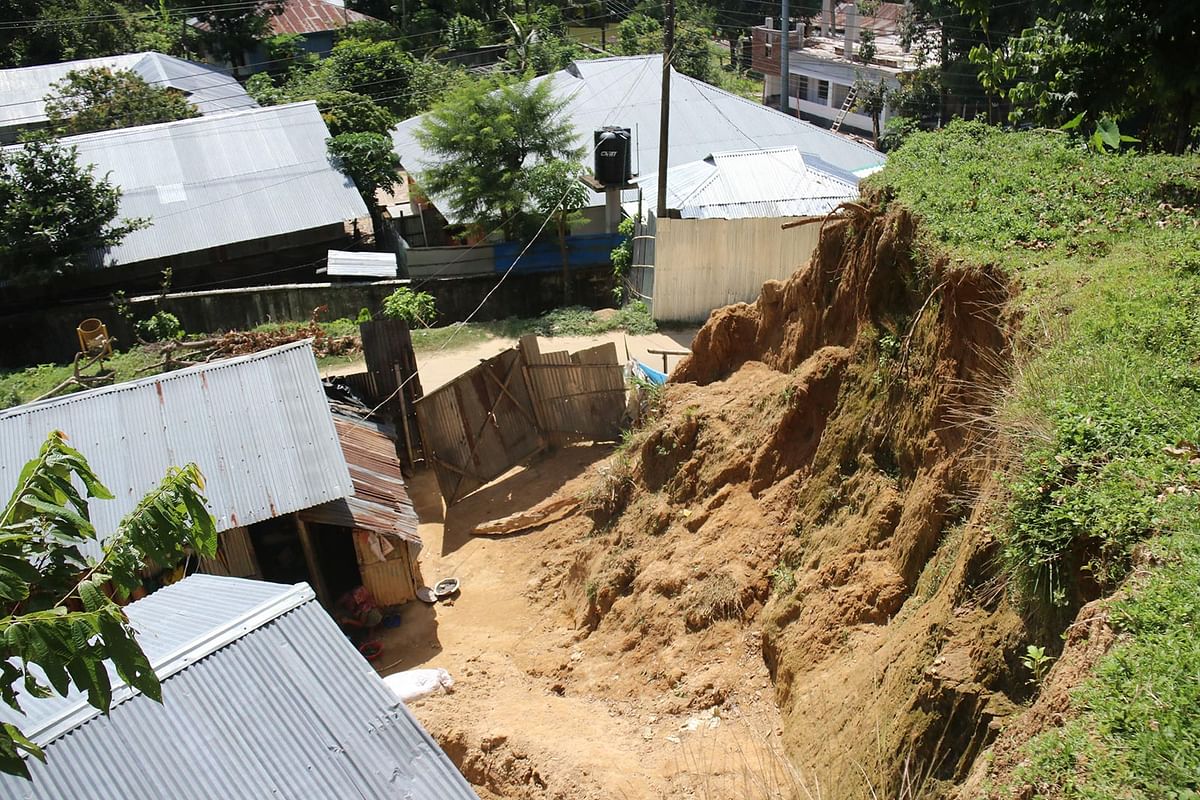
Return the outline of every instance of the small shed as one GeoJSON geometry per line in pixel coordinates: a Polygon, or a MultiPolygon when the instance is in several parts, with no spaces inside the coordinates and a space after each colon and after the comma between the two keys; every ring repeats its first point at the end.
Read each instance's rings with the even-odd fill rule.
{"type": "MultiPolygon", "coordinates": [[[[332,413],[309,341],[302,341],[246,355],[0,411],[0,492],[12,493],[22,469],[52,430],[64,430],[117,499],[89,503],[99,538],[83,548],[94,557],[121,520],[171,467],[194,461],[206,477],[205,495],[220,534],[217,558],[202,560],[200,570],[218,575],[312,584],[322,602],[332,605],[343,592],[366,584],[381,605],[394,605],[415,597],[415,584],[419,586],[417,521],[400,470],[394,444],[382,426],[332,413]],[[386,565],[371,568],[377,551],[386,565]]],[[[160,576],[148,576],[148,589],[154,590],[160,576]]]]}
{"type": "Polygon", "coordinates": [[[437,744],[348,641],[305,584],[285,585],[195,574],[125,608],[138,639],[162,685],[161,705],[130,688],[110,669],[114,705],[106,716],[88,704],[83,693],[72,686],[65,697],[33,698],[17,686],[23,713],[0,703],[0,722],[13,723],[45,750],[46,762],[28,760],[32,780],[0,774],[0,796],[12,798],[115,797],[210,798],[288,797],[295,798],[404,797],[413,800],[477,800],[477,795],[437,744]]]}

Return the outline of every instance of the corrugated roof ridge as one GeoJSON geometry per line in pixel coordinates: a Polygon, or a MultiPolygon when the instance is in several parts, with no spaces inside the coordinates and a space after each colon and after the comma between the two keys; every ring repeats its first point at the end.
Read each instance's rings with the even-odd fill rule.
{"type": "Polygon", "coordinates": [[[184,127],[194,125],[212,124],[229,118],[247,116],[262,113],[274,113],[286,109],[307,106],[317,107],[314,99],[290,103],[267,106],[258,106],[226,110],[185,119],[95,132],[62,138],[62,142],[75,142],[101,138],[114,139],[172,126],[184,127]]]}
{"type": "MultiPolygon", "coordinates": [[[[306,582],[289,585],[280,584],[282,591],[233,618],[199,636],[176,650],[151,662],[151,667],[161,682],[245,636],[271,623],[304,604],[315,600],[315,593],[306,582]]],[[[35,728],[22,731],[33,741],[43,747],[81,727],[103,713],[83,699],[64,709],[35,728]]],[[[110,709],[141,693],[126,682],[119,680],[113,684],[110,709]]],[[[204,575],[203,578],[219,582],[232,581],[249,582],[249,579],[204,575]]],[[[127,613],[138,604],[149,601],[156,596],[152,594],[127,606],[127,613]]],[[[136,610],[131,623],[136,627],[136,610]]],[[[169,591],[172,587],[163,587],[160,592],[169,591]]]]}
{"type": "MultiPolygon", "coordinates": [[[[776,113],[783,114],[779,110],[732,93],[713,85],[689,76],[677,71],[672,67],[673,72],[686,80],[699,85],[701,91],[706,89],[714,91],[747,104],[754,108],[763,109],[776,113]]],[[[811,128],[816,132],[840,144],[848,144],[879,157],[881,153],[848,137],[844,137],[804,120],[784,114],[797,122],[811,128]]]]}
{"type": "Polygon", "coordinates": [[[293,349],[307,348],[311,350],[312,338],[307,338],[251,353],[188,367],[176,371],[158,374],[44,400],[34,403],[29,403],[0,411],[0,421],[25,415],[45,408],[68,404],[98,396],[131,390],[149,384],[174,381],[197,374],[225,368],[268,358],[293,349]]]}

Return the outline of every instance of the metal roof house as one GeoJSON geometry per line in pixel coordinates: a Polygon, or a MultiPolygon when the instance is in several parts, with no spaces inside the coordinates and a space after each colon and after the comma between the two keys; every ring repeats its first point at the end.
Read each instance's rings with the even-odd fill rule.
{"type": "Polygon", "coordinates": [[[55,92],[51,85],[64,79],[69,72],[97,68],[132,71],[154,86],[167,87],[181,91],[202,115],[258,107],[256,103],[235,79],[225,71],[211,65],[194,62],[155,52],[138,53],[19,68],[0,70],[0,96],[5,100],[0,106],[0,143],[13,143],[20,131],[46,126],[45,97],[55,92]]]}
{"type": "MultiPolygon", "coordinates": [[[[858,188],[850,183],[810,167],[795,146],[772,149],[714,153],[703,159],[669,169],[667,208],[683,219],[794,217],[826,214],[840,203],[858,197],[858,188]]],[[[642,189],[643,209],[654,209],[657,205],[657,172],[637,179],[642,189]]]]}
{"type": "Polygon", "coordinates": [[[237,283],[248,279],[260,282],[262,273],[270,273],[274,280],[311,279],[313,264],[322,260],[331,246],[349,250],[360,220],[369,227],[369,213],[352,181],[332,165],[325,143],[330,133],[312,101],[63,138],[61,142],[76,148],[79,161],[121,188],[120,218],[146,218],[150,223],[98,257],[97,268],[72,275],[71,289],[119,287],[126,289],[154,286],[165,266],[173,269],[174,288],[237,283]]]}
{"type": "MultiPolygon", "coordinates": [[[[673,167],[704,159],[712,153],[794,147],[809,166],[856,186],[860,177],[881,168],[887,157],[870,147],[671,70],[671,107],[668,166],[673,167]]],[[[633,172],[643,175],[657,169],[659,116],[661,92],[661,55],[579,60],[566,69],[534,79],[533,83],[550,82],[553,96],[565,103],[563,113],[576,131],[577,143],[587,148],[583,163],[590,172],[593,131],[606,126],[620,126],[633,130],[633,172]]],[[[416,117],[400,122],[391,135],[404,169],[417,175],[432,159],[414,136],[424,117],[416,117]]],[[[454,223],[444,203],[433,202],[454,223]]],[[[603,205],[603,196],[596,193],[594,205],[603,205]]]]}
{"type": "Polygon", "coordinates": [[[637,179],[642,189],[641,204],[626,204],[626,211],[635,221],[631,266],[626,288],[648,302],[656,319],[701,322],[715,309],[737,302],[753,302],[765,281],[785,278],[806,261],[816,246],[819,226],[812,223],[783,229],[784,223],[819,220],[840,204],[858,198],[857,185],[812,167],[796,147],[714,153],[703,159],[671,168],[668,173],[667,218],[657,219],[657,173],[637,179]]]}
{"type": "Polygon", "coordinates": [[[84,554],[98,556],[99,546],[170,467],[195,462],[205,477],[204,493],[221,536],[218,558],[201,563],[202,570],[231,576],[312,582],[324,603],[362,583],[388,605],[415,597],[416,554],[420,547],[417,524],[392,443],[376,425],[332,416],[309,341],[303,341],[251,354],[73,394],[0,412],[0,494],[11,495],[23,466],[35,456],[50,430],[62,430],[116,497],[109,501],[92,500],[89,509],[99,537],[84,554]],[[387,567],[366,568],[383,560],[387,567]]]}
{"type": "Polygon", "coordinates": [[[0,703],[0,721],[15,723],[46,751],[46,764],[30,759],[31,780],[0,774],[0,795],[14,799],[135,796],[185,798],[281,797],[306,798],[393,797],[415,800],[476,800],[477,796],[452,762],[347,640],[305,584],[286,585],[196,574],[125,607],[138,640],[162,683],[161,705],[124,685],[112,671],[113,708],[103,716],[73,686],[67,697],[20,698],[24,714],[0,703]]]}

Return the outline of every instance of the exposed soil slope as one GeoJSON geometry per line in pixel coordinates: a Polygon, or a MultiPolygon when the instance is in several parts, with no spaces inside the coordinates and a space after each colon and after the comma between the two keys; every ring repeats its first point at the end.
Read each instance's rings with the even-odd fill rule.
{"type": "Polygon", "coordinates": [[[984,415],[995,387],[1005,382],[1008,340],[1004,309],[1012,287],[996,273],[947,263],[913,264],[914,222],[906,211],[853,208],[847,217],[827,222],[812,262],[786,281],[768,282],[756,304],[723,308],[697,333],[692,356],[678,367],[663,395],[661,416],[625,444],[602,469],[589,497],[590,530],[564,543],[564,560],[548,565],[547,582],[561,585],[577,622],[594,642],[610,643],[651,688],[671,688],[697,708],[721,702],[738,687],[730,645],[748,633],[758,639],[785,722],[784,741],[796,767],[820,782],[822,797],[900,796],[920,787],[932,797],[962,778],[1024,688],[1005,683],[1016,671],[1023,634],[1021,621],[1002,604],[993,573],[993,541],[970,520],[988,473],[987,443],[970,422],[984,415]]]}

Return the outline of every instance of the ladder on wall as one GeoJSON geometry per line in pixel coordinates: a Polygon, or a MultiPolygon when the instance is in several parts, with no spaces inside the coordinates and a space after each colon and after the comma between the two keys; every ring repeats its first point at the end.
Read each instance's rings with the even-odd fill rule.
{"type": "Polygon", "coordinates": [[[855,103],[857,92],[857,84],[849,86],[849,90],[836,118],[831,127],[831,131],[835,133],[839,131],[841,126],[855,103]]]}

